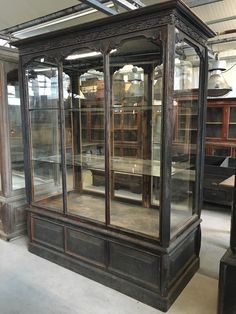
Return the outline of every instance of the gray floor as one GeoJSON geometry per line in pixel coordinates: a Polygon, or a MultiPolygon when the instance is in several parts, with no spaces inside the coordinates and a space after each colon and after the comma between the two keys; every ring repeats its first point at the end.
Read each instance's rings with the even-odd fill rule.
{"type": "MultiPolygon", "coordinates": [[[[0,314],[77,314],[157,314],[161,312],[95,282],[29,253],[27,250],[26,238],[21,238],[9,243],[0,240],[0,314]]],[[[216,210],[209,209],[202,212],[202,235],[201,266],[199,271],[190,282],[168,312],[170,314],[216,314],[218,275],[219,261],[228,246],[229,238],[230,210],[216,210]]]]}

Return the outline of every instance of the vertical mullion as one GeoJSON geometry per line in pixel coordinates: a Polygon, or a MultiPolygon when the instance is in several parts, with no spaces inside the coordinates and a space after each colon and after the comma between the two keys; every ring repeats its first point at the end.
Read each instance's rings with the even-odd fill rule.
{"type": "Polygon", "coordinates": [[[111,97],[110,80],[109,59],[109,54],[104,53],[103,57],[104,71],[104,97],[105,101],[104,105],[105,123],[105,219],[106,225],[110,225],[110,215],[111,187],[110,189],[111,184],[110,175],[111,167],[110,146],[110,119],[111,97]]]}
{"type": "Polygon", "coordinates": [[[223,133],[222,136],[224,139],[224,140],[228,140],[229,135],[229,131],[230,125],[229,126],[230,116],[230,107],[228,106],[223,106],[223,113],[222,130],[223,133]]]}
{"type": "Polygon", "coordinates": [[[61,154],[61,159],[62,179],[63,199],[63,213],[67,213],[67,190],[66,169],[65,148],[65,142],[64,144],[65,138],[65,114],[64,110],[63,91],[63,65],[61,61],[58,66],[58,87],[59,105],[59,109],[60,125],[59,123],[60,129],[60,134],[61,154]]]}
{"type": "Polygon", "coordinates": [[[32,181],[33,171],[30,170],[33,169],[32,164],[32,160],[31,156],[32,152],[32,141],[30,140],[32,131],[30,120],[29,105],[28,89],[26,76],[25,71],[24,63],[21,56],[19,59],[19,87],[21,103],[21,111],[22,129],[23,139],[22,137],[23,145],[24,166],[25,178],[25,187],[27,203],[31,205],[33,198],[34,188],[32,184],[32,181]]]}
{"type": "Polygon", "coordinates": [[[171,180],[172,146],[172,131],[173,127],[172,123],[173,101],[174,75],[174,63],[175,41],[175,25],[168,25],[161,31],[164,53],[164,58],[163,63],[164,67],[163,88],[163,96],[162,100],[163,104],[162,123],[162,137],[161,152],[160,175],[161,192],[160,195],[160,241],[163,247],[168,247],[170,242],[171,212],[171,180]]]}
{"type": "Polygon", "coordinates": [[[0,120],[1,124],[0,126],[1,138],[5,140],[1,144],[1,177],[2,187],[1,191],[4,197],[8,197],[11,195],[12,185],[12,181],[11,158],[10,149],[9,126],[8,111],[7,90],[7,86],[6,71],[4,62],[0,62],[0,80],[1,87],[0,85],[1,93],[0,91],[2,107],[0,108],[1,112],[0,120]]]}
{"type": "MultiPolygon", "coordinates": [[[[153,108],[152,106],[154,97],[153,96],[153,90],[154,68],[152,65],[145,68],[145,76],[144,82],[147,84],[144,84],[145,88],[144,89],[144,95],[147,100],[147,111],[143,113],[143,117],[147,117],[142,119],[143,126],[142,129],[143,130],[142,134],[143,156],[142,155],[143,160],[152,160],[151,145],[152,147],[152,130],[150,127],[150,121],[152,121],[152,112],[153,108]]],[[[151,204],[151,197],[152,193],[151,188],[152,176],[144,175],[142,176],[143,186],[142,204],[144,208],[149,208],[151,204]]]]}
{"type": "Polygon", "coordinates": [[[200,58],[201,65],[200,68],[199,78],[202,78],[199,82],[199,101],[198,106],[199,113],[198,127],[197,150],[196,173],[196,186],[195,190],[196,194],[195,201],[195,210],[200,218],[201,209],[203,202],[203,187],[204,167],[205,145],[205,141],[206,131],[206,127],[207,105],[207,100],[208,68],[208,55],[207,48],[204,49],[200,58]],[[198,177],[197,173],[201,174],[198,177]]]}

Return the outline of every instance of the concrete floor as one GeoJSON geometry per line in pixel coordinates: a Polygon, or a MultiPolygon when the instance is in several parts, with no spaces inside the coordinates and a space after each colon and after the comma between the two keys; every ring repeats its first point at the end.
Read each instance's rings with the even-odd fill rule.
{"type": "MultiPolygon", "coordinates": [[[[161,312],[122,294],[68,270],[30,253],[27,250],[26,238],[22,238],[9,242],[0,241],[0,314],[78,314],[157,314],[161,312]]],[[[168,314],[215,314],[217,303],[218,268],[220,259],[228,247],[229,237],[230,211],[226,210],[217,211],[209,210],[204,210],[202,214],[203,221],[202,226],[203,235],[201,255],[201,266],[199,271],[190,282],[168,312],[168,314]]]]}

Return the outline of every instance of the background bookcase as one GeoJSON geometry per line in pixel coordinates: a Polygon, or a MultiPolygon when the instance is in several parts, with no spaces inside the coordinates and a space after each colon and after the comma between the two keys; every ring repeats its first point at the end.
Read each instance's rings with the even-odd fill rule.
{"type": "Polygon", "coordinates": [[[113,140],[113,152],[114,156],[124,157],[122,156],[137,158],[141,158],[142,154],[140,147],[141,147],[142,135],[142,109],[143,101],[142,97],[126,97],[126,101],[124,105],[120,107],[113,106],[112,111],[112,118],[113,140]]]}
{"type": "Polygon", "coordinates": [[[236,98],[222,98],[220,99],[208,99],[207,115],[206,130],[206,155],[225,156],[236,157],[236,98]]]}
{"type": "Polygon", "coordinates": [[[190,92],[176,93],[174,98],[175,104],[174,108],[175,112],[174,117],[174,132],[173,136],[174,140],[174,156],[177,158],[182,156],[175,156],[175,149],[178,153],[176,154],[186,154],[189,152],[194,155],[196,152],[196,144],[198,128],[198,104],[197,91],[193,90],[190,92]]]}

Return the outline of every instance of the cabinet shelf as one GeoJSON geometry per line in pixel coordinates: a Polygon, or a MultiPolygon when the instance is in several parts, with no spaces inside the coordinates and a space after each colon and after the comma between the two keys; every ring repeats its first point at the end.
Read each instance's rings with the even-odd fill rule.
{"type": "Polygon", "coordinates": [[[196,113],[190,114],[192,113],[180,113],[179,116],[198,116],[198,114],[196,113]]]}
{"type": "Polygon", "coordinates": [[[206,122],[206,124],[218,125],[222,125],[224,123],[220,122],[206,122]]]}
{"type": "MultiPolygon", "coordinates": [[[[138,130],[138,128],[136,127],[122,127],[122,128],[123,131],[128,130],[138,130]]],[[[118,127],[114,127],[114,130],[121,130],[121,129],[118,125],[118,127]]]]}
{"type": "Polygon", "coordinates": [[[180,131],[197,131],[197,128],[179,128],[180,131]]]}

